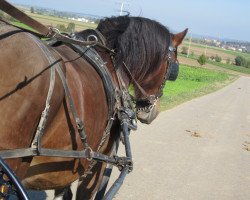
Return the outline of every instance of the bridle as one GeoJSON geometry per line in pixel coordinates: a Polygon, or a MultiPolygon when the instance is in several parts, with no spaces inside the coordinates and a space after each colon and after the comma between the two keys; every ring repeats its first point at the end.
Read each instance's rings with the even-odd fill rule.
{"type": "Polygon", "coordinates": [[[176,80],[178,74],[179,68],[179,63],[177,59],[176,58],[177,49],[173,46],[171,32],[169,35],[169,43],[167,57],[167,61],[168,67],[166,71],[162,82],[157,93],[152,95],[149,95],[141,86],[135,79],[133,75],[131,73],[126,64],[123,61],[123,66],[125,67],[126,71],[129,75],[131,77],[132,81],[137,88],[141,93],[143,96],[140,98],[139,99],[133,96],[132,97],[133,101],[137,104],[136,105],[140,104],[147,105],[148,108],[152,109],[153,105],[155,105],[157,101],[163,94],[163,90],[166,84],[167,79],[168,80],[172,81],[176,80]]]}
{"type": "Polygon", "coordinates": [[[173,46],[171,33],[170,36],[170,43],[168,49],[167,60],[168,64],[168,68],[165,73],[163,81],[159,89],[159,90],[155,96],[157,99],[163,96],[163,90],[166,84],[167,79],[168,80],[172,81],[176,80],[178,74],[179,64],[178,60],[176,58],[177,49],[173,46]],[[178,70],[176,71],[174,72],[177,74],[173,75],[173,70],[178,70]]]}

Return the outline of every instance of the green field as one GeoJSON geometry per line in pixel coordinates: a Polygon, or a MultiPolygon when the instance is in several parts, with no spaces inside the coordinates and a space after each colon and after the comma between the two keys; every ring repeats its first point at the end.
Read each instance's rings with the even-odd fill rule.
{"type": "Polygon", "coordinates": [[[211,61],[210,60],[206,62],[223,68],[231,70],[245,74],[250,74],[250,68],[248,68],[240,66],[233,65],[219,62],[211,61]]]}
{"type": "Polygon", "coordinates": [[[161,109],[164,110],[171,108],[177,105],[192,99],[215,91],[223,87],[228,84],[237,79],[237,76],[227,74],[222,72],[218,72],[207,69],[196,67],[192,67],[181,65],[179,74],[178,79],[174,82],[167,81],[166,85],[164,89],[164,95],[161,99],[161,109]]]}
{"type": "MultiPolygon", "coordinates": [[[[228,64],[220,62],[213,61],[209,60],[207,60],[206,63],[212,64],[212,65],[227,69],[238,72],[245,74],[250,74],[250,68],[243,67],[241,66],[237,66],[232,64],[228,64]]],[[[196,55],[189,55],[189,59],[197,60],[198,58],[198,56],[196,55]]],[[[177,55],[179,56],[186,57],[186,55],[180,54],[177,55]]]]}
{"type": "Polygon", "coordinates": [[[29,30],[37,32],[35,30],[28,26],[22,23],[15,21],[11,22],[11,24],[12,24],[19,27],[29,30]]]}

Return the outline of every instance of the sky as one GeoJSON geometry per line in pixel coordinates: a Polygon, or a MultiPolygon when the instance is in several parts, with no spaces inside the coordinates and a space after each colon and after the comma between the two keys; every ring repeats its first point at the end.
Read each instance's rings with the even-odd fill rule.
{"type": "Polygon", "coordinates": [[[143,0],[128,0],[124,1],[118,0],[44,0],[8,0],[13,3],[51,8],[62,11],[69,11],[81,13],[90,14],[106,17],[119,15],[121,4],[121,2],[124,2],[124,10],[129,11],[131,16],[138,16],[150,18],[158,21],[169,28],[172,32],[179,32],[189,27],[189,34],[197,34],[207,36],[245,41],[250,41],[250,0],[175,0],[143,0]]]}

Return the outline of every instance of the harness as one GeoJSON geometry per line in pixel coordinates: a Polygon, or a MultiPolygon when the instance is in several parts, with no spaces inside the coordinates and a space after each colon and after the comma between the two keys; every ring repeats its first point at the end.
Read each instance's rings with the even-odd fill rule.
{"type": "MultiPolygon", "coordinates": [[[[124,95],[118,96],[113,86],[112,78],[104,62],[99,55],[93,48],[89,47],[74,45],[70,46],[87,60],[96,70],[102,79],[106,94],[108,105],[108,111],[109,120],[100,144],[96,152],[92,151],[88,143],[86,134],[84,130],[84,125],[78,116],[63,72],[61,68],[60,63],[55,60],[48,48],[35,37],[32,35],[28,35],[38,44],[45,54],[51,66],[50,83],[45,105],[45,107],[41,115],[40,121],[36,131],[34,139],[30,148],[26,148],[9,150],[0,150],[0,157],[4,159],[25,157],[38,156],[64,157],[73,158],[85,158],[92,162],[90,163],[91,169],[96,162],[105,162],[117,166],[121,171],[122,175],[117,180],[120,184],[115,183],[109,192],[105,195],[104,199],[111,199],[118,190],[126,174],[132,171],[133,167],[132,156],[128,135],[131,128],[135,128],[133,118],[133,126],[131,116],[134,116],[132,108],[120,106],[118,110],[114,110],[115,106],[115,102],[119,97],[121,102],[125,102],[124,95]],[[80,151],[72,150],[59,150],[42,148],[41,143],[42,136],[43,136],[49,114],[51,98],[53,94],[56,73],[58,73],[64,88],[66,98],[68,99],[70,111],[72,114],[79,134],[84,147],[84,149],[80,151]],[[106,141],[110,131],[114,118],[115,113],[120,121],[122,132],[122,136],[125,146],[125,150],[127,153],[125,157],[113,156],[108,156],[100,153],[101,148],[106,141]]],[[[20,188],[21,184],[15,186],[20,188]]],[[[124,94],[126,93],[121,91],[119,92],[124,94]]],[[[125,106],[130,104],[124,103],[125,106]]],[[[83,175],[87,176],[88,172],[83,175]]],[[[90,167],[87,171],[91,171],[90,167]]]]}
{"type": "MultiPolygon", "coordinates": [[[[87,135],[85,132],[83,123],[78,116],[64,74],[59,63],[57,63],[48,48],[40,42],[35,39],[36,42],[44,52],[51,66],[50,83],[45,105],[45,107],[41,115],[40,121],[36,131],[34,139],[30,148],[26,148],[9,150],[0,150],[0,157],[4,159],[37,156],[63,157],[74,158],[85,158],[90,161],[101,162],[105,162],[117,166],[121,171],[122,175],[122,179],[124,179],[126,174],[132,171],[133,167],[132,157],[130,145],[128,136],[131,128],[137,129],[132,124],[132,120],[134,121],[130,116],[134,116],[132,108],[119,106],[119,110],[114,110],[116,98],[121,98],[120,102],[124,102],[123,96],[119,96],[115,95],[115,90],[113,86],[112,78],[104,62],[99,55],[93,48],[84,46],[82,47],[76,45],[72,45],[72,48],[80,54],[83,54],[87,61],[91,63],[102,79],[106,94],[108,104],[109,112],[108,111],[109,120],[97,152],[94,152],[89,145],[87,139],[87,135]],[[68,100],[70,109],[83,145],[84,149],[80,151],[74,150],[59,150],[42,148],[41,143],[42,136],[43,136],[49,114],[50,106],[50,101],[53,94],[55,79],[55,73],[58,73],[65,91],[65,95],[68,100]],[[125,157],[113,156],[108,156],[100,153],[101,148],[106,141],[110,131],[116,113],[120,122],[124,141],[125,149],[127,153],[125,157]]],[[[117,184],[111,188],[111,192],[107,193],[104,199],[111,199],[118,189],[117,184]]],[[[84,174],[85,177],[88,174],[84,174]]],[[[16,186],[20,188],[20,185],[16,186]]],[[[33,37],[35,36],[29,35],[33,37]]]]}
{"type": "MultiPolygon", "coordinates": [[[[104,162],[118,167],[121,173],[104,197],[99,193],[97,194],[98,198],[108,199],[112,199],[119,189],[127,174],[133,170],[133,165],[131,149],[129,139],[130,130],[136,130],[137,128],[135,111],[133,109],[131,97],[123,81],[119,70],[116,70],[119,88],[114,87],[114,83],[109,71],[108,71],[105,63],[97,52],[92,46],[98,46],[104,49],[110,53],[112,59],[114,52],[106,47],[105,44],[98,42],[106,39],[96,31],[97,36],[92,36],[94,40],[83,41],[63,35],[56,31],[52,28],[48,28],[42,25],[38,22],[34,20],[29,20],[29,17],[5,1],[1,0],[0,5],[1,9],[16,18],[39,31],[42,34],[37,33],[30,35],[41,48],[47,57],[51,66],[50,83],[44,110],[41,115],[40,121],[31,146],[32,147],[12,150],[0,150],[0,156],[4,159],[37,156],[61,157],[76,158],[85,158],[90,161],[92,161],[88,170],[83,176],[86,177],[88,173],[95,164],[97,162],[104,162]],[[99,146],[96,152],[92,151],[92,150],[88,143],[87,135],[85,132],[83,123],[78,116],[66,80],[65,76],[61,68],[60,63],[55,60],[48,48],[36,39],[33,35],[52,38],[69,46],[80,55],[82,55],[94,68],[102,79],[108,104],[108,122],[99,146]],[[65,96],[68,100],[70,109],[83,145],[83,150],[61,150],[42,148],[41,141],[49,114],[51,97],[52,97],[55,83],[55,74],[58,73],[65,91],[65,96]],[[116,115],[120,122],[121,134],[119,139],[121,139],[125,147],[126,157],[120,157],[115,155],[109,156],[100,153],[102,147],[109,135],[114,119],[116,115]],[[99,40],[97,37],[99,34],[99,40]]],[[[167,79],[174,80],[176,79],[177,75],[171,75],[172,68],[176,71],[176,65],[178,68],[178,63],[170,61],[175,50],[171,43],[168,50],[169,59],[168,57],[169,67],[159,91],[156,95],[148,95],[142,87],[138,84],[129,71],[125,63],[124,65],[134,82],[144,95],[143,99],[136,100],[137,102],[144,101],[149,101],[152,105],[159,98],[161,97],[164,86],[167,79]]],[[[22,186],[14,181],[15,187],[22,191],[22,186]]],[[[28,197],[24,195],[21,199],[28,199],[28,197]]],[[[117,149],[118,140],[115,143],[117,149]]],[[[98,189],[103,193],[102,188],[98,189]]],[[[170,42],[172,41],[170,37],[170,42]]]]}

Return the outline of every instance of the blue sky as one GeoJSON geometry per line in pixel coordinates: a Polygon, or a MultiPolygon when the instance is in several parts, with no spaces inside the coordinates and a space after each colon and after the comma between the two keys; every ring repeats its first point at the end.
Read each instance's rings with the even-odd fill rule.
{"type": "MultiPolygon", "coordinates": [[[[216,37],[241,40],[250,41],[250,0],[208,0],[204,1],[200,0],[156,0],[152,1],[134,0],[127,0],[124,6],[124,10],[128,10],[133,16],[142,16],[157,20],[174,31],[181,31],[186,28],[189,28],[189,33],[212,36],[216,37]]],[[[118,15],[119,13],[120,4],[121,0],[56,0],[10,0],[10,2],[21,4],[31,5],[52,8],[63,11],[68,11],[105,16],[111,16],[118,15]]]]}

